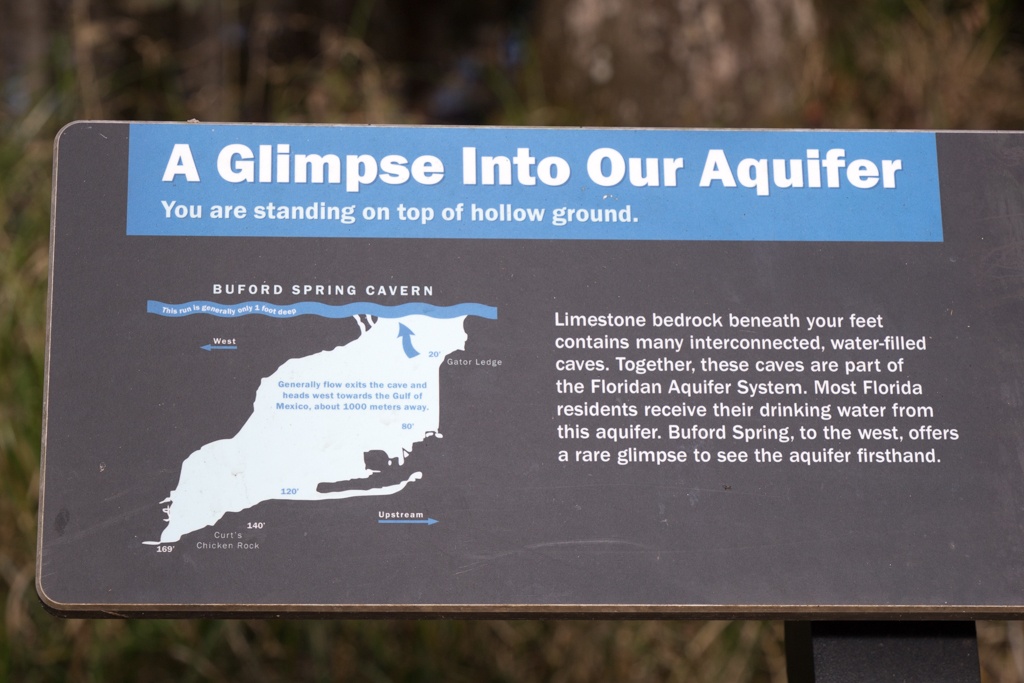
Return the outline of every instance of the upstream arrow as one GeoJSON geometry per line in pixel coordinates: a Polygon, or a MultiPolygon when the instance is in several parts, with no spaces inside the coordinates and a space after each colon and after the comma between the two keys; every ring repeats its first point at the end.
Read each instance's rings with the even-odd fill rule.
{"type": "Polygon", "coordinates": [[[379,519],[377,523],[384,524],[417,524],[432,525],[438,523],[437,519],[429,518],[425,520],[404,519],[388,520],[379,519]]]}
{"type": "Polygon", "coordinates": [[[411,331],[408,327],[401,323],[399,326],[398,336],[402,338],[403,349],[408,358],[412,358],[420,354],[412,345],[411,338],[415,333],[411,331]]]}
{"type": "Polygon", "coordinates": [[[207,351],[218,350],[236,350],[238,345],[218,345],[208,344],[201,347],[202,349],[207,351]]]}

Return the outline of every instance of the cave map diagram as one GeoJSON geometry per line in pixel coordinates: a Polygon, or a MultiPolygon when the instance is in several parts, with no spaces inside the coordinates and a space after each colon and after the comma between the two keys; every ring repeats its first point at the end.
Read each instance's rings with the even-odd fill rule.
{"type": "Polygon", "coordinates": [[[176,488],[163,501],[166,525],[155,544],[175,543],[187,534],[215,524],[227,513],[242,511],[270,499],[322,500],[395,494],[423,475],[413,470],[400,482],[369,488],[366,481],[375,473],[365,462],[364,453],[378,450],[400,466],[416,444],[428,437],[439,438],[440,399],[439,368],[449,354],[465,348],[464,320],[468,314],[495,320],[497,309],[479,303],[442,307],[424,304],[389,306],[361,303],[333,306],[312,302],[281,306],[256,301],[230,305],[199,301],[173,305],[150,300],[148,312],[172,318],[196,314],[232,317],[241,315],[353,317],[359,325],[360,335],[349,343],[311,355],[288,360],[259,384],[251,415],[235,436],[207,443],[184,459],[176,488]]]}

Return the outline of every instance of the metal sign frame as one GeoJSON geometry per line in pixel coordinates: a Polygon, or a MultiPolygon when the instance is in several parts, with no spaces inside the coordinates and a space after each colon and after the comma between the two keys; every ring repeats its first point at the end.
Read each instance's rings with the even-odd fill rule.
{"type": "Polygon", "coordinates": [[[848,615],[956,617],[1014,615],[1024,606],[1024,419],[1024,286],[1024,137],[1011,133],[436,128],[76,122],[56,140],[37,590],[47,608],[68,615],[438,615],[828,617],[848,615]]]}

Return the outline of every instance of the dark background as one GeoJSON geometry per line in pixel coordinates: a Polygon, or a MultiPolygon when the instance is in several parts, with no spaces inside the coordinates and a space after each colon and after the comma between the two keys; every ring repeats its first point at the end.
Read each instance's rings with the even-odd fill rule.
{"type": "MultiPolygon", "coordinates": [[[[330,605],[440,606],[442,613],[467,604],[543,612],[559,605],[690,606],[685,612],[759,614],[765,604],[796,614],[855,606],[896,616],[916,605],[953,617],[968,607],[1024,607],[1021,512],[1021,395],[1024,367],[1016,351],[1024,321],[1017,297],[994,304],[991,290],[1002,282],[981,266],[991,253],[1015,246],[1015,231],[1024,221],[1005,204],[1020,193],[1020,136],[946,135],[938,138],[945,216],[942,244],[424,240],[141,238],[124,235],[127,126],[75,126],[63,132],[59,148],[43,540],[41,575],[54,602],[138,610],[140,605],[330,605]],[[335,347],[353,338],[353,322],[300,317],[301,324],[250,316],[240,323],[198,316],[175,320],[145,313],[146,299],[179,302],[206,298],[213,282],[323,282],[340,272],[359,287],[385,279],[433,284],[438,306],[473,300],[498,307],[498,320],[472,324],[464,358],[502,358],[501,369],[441,368],[440,439],[415,447],[407,468],[427,475],[394,496],[327,502],[268,501],[215,524],[217,531],[245,530],[245,519],[265,521],[260,553],[197,551],[195,540],[215,541],[210,528],[188,534],[168,557],[140,544],[163,530],[159,502],[176,486],[181,461],[204,444],[235,435],[249,415],[256,387],[286,360],[335,347]],[[953,427],[962,435],[955,441],[793,441],[782,465],[589,466],[557,463],[557,450],[598,446],[598,441],[559,441],[555,423],[668,425],[672,420],[641,418],[557,420],[557,401],[615,400],[606,396],[558,397],[553,390],[557,378],[632,379],[635,375],[553,372],[557,357],[603,358],[613,368],[615,352],[558,351],[552,337],[592,333],[634,337],[636,330],[554,328],[554,312],[883,315],[885,333],[927,339],[928,351],[849,353],[850,358],[906,359],[906,371],[877,378],[922,383],[923,396],[795,397],[815,404],[931,405],[933,419],[831,420],[837,426],[953,427]],[[937,465],[789,465],[788,452],[829,446],[938,450],[937,465]],[[376,511],[395,508],[425,511],[443,522],[435,528],[390,529],[376,525],[376,511]],[[213,354],[199,349],[214,333],[243,339],[237,353],[213,354]]],[[[829,353],[683,353],[678,357],[839,359],[829,353]]],[[[756,416],[746,420],[702,419],[704,426],[736,423],[824,427],[822,420],[764,420],[756,416]]],[[[604,446],[754,448],[735,442],[632,442],[604,446]]],[[[826,375],[756,375],[760,381],[812,380],[826,375]]],[[[742,376],[700,373],[690,378],[735,381],[742,376]]],[[[848,330],[823,337],[875,334],[848,330]]],[[[294,295],[264,297],[286,305],[294,295]]],[[[669,380],[656,372],[640,379],[669,380]]]]}

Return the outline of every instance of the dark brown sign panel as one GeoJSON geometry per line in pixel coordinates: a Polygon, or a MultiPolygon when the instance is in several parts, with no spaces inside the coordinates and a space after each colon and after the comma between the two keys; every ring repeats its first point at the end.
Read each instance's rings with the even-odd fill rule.
{"type": "Polygon", "coordinates": [[[1024,604],[1024,352],[1024,138],[1016,134],[414,128],[85,123],[67,126],[57,143],[38,570],[38,593],[49,607],[67,613],[785,614],[1018,614],[1024,604]]]}

